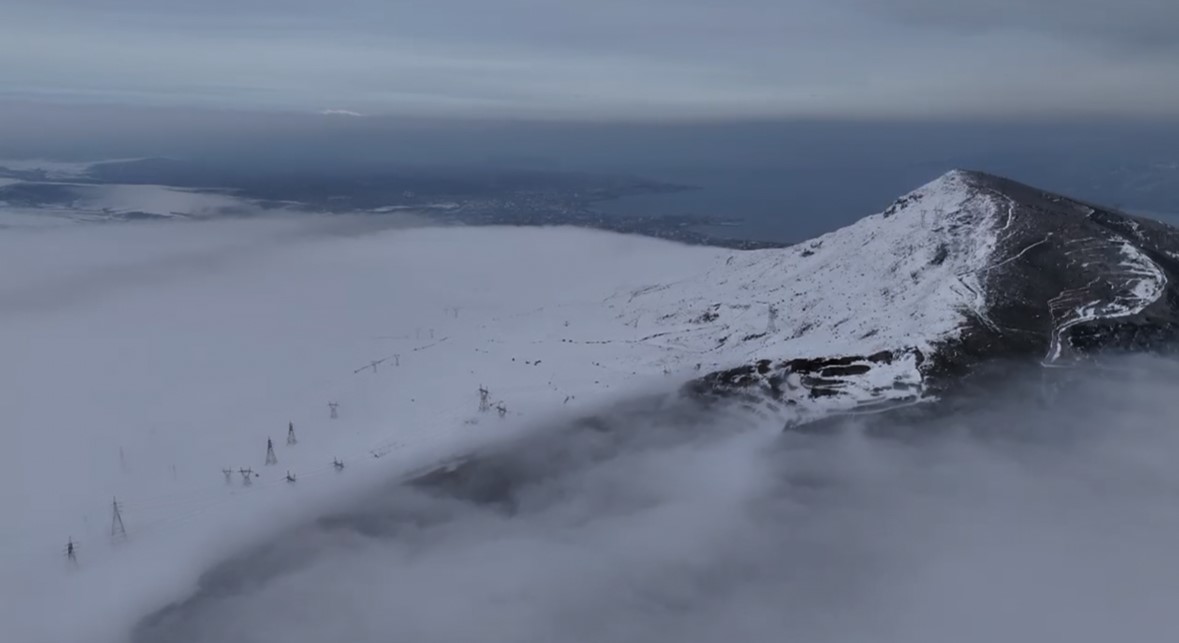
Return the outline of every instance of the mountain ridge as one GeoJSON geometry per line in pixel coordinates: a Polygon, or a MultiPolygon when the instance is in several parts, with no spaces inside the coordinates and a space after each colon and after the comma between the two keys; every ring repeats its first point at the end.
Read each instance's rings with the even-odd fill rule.
{"type": "MultiPolygon", "coordinates": [[[[832,413],[874,412],[903,405],[935,401],[980,367],[995,360],[1033,361],[1047,368],[1076,365],[1105,350],[1161,349],[1179,338],[1179,229],[981,172],[955,169],[901,197],[880,213],[789,249],[751,253],[737,272],[764,271],[736,287],[755,288],[774,321],[759,333],[745,333],[741,339],[752,341],[743,364],[705,374],[684,388],[695,397],[738,399],[742,404],[798,425],[832,413]]],[[[721,302],[704,318],[714,334],[742,326],[738,307],[721,302]]]]}

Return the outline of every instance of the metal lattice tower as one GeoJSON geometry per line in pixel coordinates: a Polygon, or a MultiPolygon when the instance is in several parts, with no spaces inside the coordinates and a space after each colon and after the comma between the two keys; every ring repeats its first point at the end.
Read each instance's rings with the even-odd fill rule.
{"type": "Polygon", "coordinates": [[[116,541],[126,539],[127,535],[121,512],[121,507],[116,498],[112,500],[112,511],[111,538],[116,541]]]}

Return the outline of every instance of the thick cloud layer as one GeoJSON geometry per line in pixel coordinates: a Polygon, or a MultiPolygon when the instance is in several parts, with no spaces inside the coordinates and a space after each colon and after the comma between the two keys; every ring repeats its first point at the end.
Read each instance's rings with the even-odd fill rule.
{"type": "Polygon", "coordinates": [[[944,0],[888,0],[884,2],[873,2],[866,0],[850,0],[864,7],[905,20],[939,26],[947,26],[967,32],[980,32],[1004,28],[1018,28],[1025,31],[1047,33],[1063,38],[1112,45],[1129,50],[1179,46],[1179,34],[1173,26],[1179,22],[1179,4],[1165,0],[1127,0],[1116,2],[1100,0],[987,0],[976,2],[948,2],[944,0]]]}
{"type": "Polygon", "coordinates": [[[1173,424],[1179,365],[1132,358],[1077,377],[1063,389],[1034,372],[1013,379],[1010,387],[947,416],[846,423],[837,434],[782,436],[721,419],[646,410],[608,412],[600,423],[539,437],[412,488],[395,486],[305,528],[282,535],[211,572],[194,599],[144,621],[137,642],[310,641],[770,641],[939,643],[943,642],[1163,640],[1179,625],[1173,606],[1179,597],[1179,566],[1172,549],[1179,536],[1179,470],[1173,465],[1179,444],[1173,424]]]}
{"type": "Polygon", "coordinates": [[[1061,114],[1169,115],[1179,98],[1179,58],[1168,54],[1174,42],[1175,4],[1163,1],[982,0],[966,4],[931,0],[787,0],[691,0],[619,1],[463,0],[391,2],[363,0],[329,3],[309,0],[187,3],[138,0],[15,0],[0,8],[0,58],[20,63],[0,67],[0,84],[8,95],[47,100],[96,101],[441,115],[495,115],[594,118],[797,116],[1007,116],[1061,114]]]}

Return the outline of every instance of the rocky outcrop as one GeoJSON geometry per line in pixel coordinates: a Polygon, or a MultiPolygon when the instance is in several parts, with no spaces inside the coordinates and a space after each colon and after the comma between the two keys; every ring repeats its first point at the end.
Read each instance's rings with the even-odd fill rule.
{"type": "MultiPolygon", "coordinates": [[[[863,412],[938,399],[955,391],[962,379],[989,362],[1010,360],[1037,363],[1046,369],[1079,365],[1107,351],[1164,350],[1179,338],[1179,230],[1158,222],[1139,218],[982,173],[956,171],[900,199],[882,213],[804,245],[791,266],[779,265],[783,272],[803,269],[811,253],[833,245],[852,248],[880,266],[876,272],[828,270],[822,297],[837,301],[846,291],[871,289],[892,295],[872,301],[878,308],[859,307],[859,319],[840,322],[868,329],[856,338],[831,332],[829,318],[812,316],[808,310],[773,301],[778,326],[825,331],[826,352],[817,354],[814,344],[770,333],[749,363],[709,373],[684,387],[693,398],[729,399],[779,415],[792,425],[835,413],[863,412]],[[916,256],[924,260],[924,267],[913,268],[916,256]]],[[[831,258],[830,266],[860,266],[862,261],[831,258]]]]}

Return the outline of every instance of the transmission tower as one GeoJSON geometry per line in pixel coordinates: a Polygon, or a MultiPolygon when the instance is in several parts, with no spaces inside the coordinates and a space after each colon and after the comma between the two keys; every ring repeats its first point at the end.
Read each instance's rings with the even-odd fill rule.
{"type": "Polygon", "coordinates": [[[337,458],[333,460],[333,465],[336,471],[338,472],[343,470],[345,465],[342,461],[337,458]]]}
{"type": "Polygon", "coordinates": [[[338,419],[338,411],[339,403],[334,401],[328,403],[329,409],[330,419],[338,419]]]}
{"type": "Polygon", "coordinates": [[[287,438],[286,441],[287,445],[293,445],[297,444],[297,441],[293,425],[293,421],[289,423],[287,438]]]}
{"type": "Polygon", "coordinates": [[[289,470],[288,470],[286,474],[286,478],[285,478],[288,483],[294,483],[297,481],[296,480],[295,476],[291,474],[289,470]]]}
{"type": "Polygon", "coordinates": [[[243,482],[243,486],[250,486],[252,483],[252,479],[255,475],[251,468],[243,468],[238,470],[242,478],[243,482]]]}
{"type": "Polygon", "coordinates": [[[225,483],[228,485],[232,485],[232,473],[233,473],[232,469],[225,468],[221,469],[225,479],[225,483]]]}
{"type": "Polygon", "coordinates": [[[121,507],[116,498],[112,500],[112,512],[111,535],[112,540],[116,541],[126,539],[127,535],[121,513],[121,507]]]}
{"type": "Polygon", "coordinates": [[[268,438],[267,441],[267,450],[266,454],[265,465],[273,465],[277,464],[277,458],[274,451],[272,439],[268,438]]]}
{"type": "Polygon", "coordinates": [[[489,390],[482,386],[480,386],[478,390],[480,398],[479,409],[480,412],[486,412],[490,410],[490,405],[489,390]]]}

